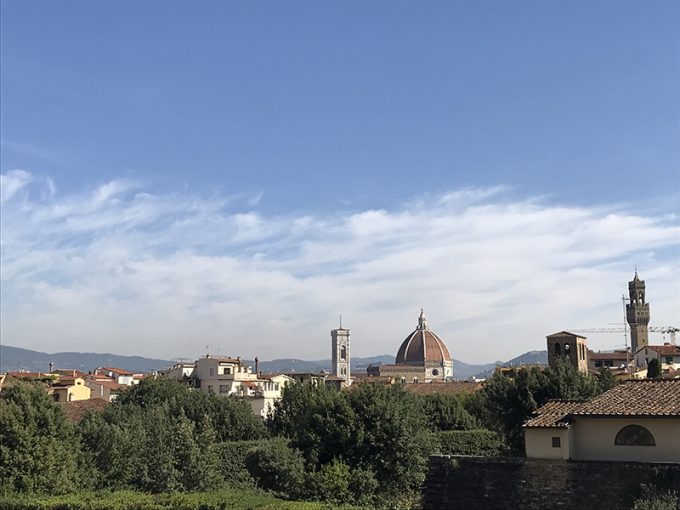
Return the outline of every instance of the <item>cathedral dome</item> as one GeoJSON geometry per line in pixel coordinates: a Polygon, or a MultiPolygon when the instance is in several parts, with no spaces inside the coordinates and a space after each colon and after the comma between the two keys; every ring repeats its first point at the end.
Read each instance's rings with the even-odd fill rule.
{"type": "Polygon", "coordinates": [[[442,339],[428,328],[427,320],[422,309],[421,310],[418,326],[412,333],[408,335],[399,348],[396,358],[396,365],[402,365],[437,366],[450,365],[452,360],[448,350],[442,339]]]}

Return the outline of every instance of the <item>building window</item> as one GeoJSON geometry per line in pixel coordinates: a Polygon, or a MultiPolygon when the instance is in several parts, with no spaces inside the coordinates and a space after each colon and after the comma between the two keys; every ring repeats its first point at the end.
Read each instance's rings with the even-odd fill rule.
{"type": "Polygon", "coordinates": [[[561,448],[561,438],[559,437],[552,437],[552,447],[555,448],[561,448]]]}
{"type": "Polygon", "coordinates": [[[347,356],[346,347],[344,346],[341,347],[340,356],[341,360],[345,361],[347,356]]]}
{"type": "Polygon", "coordinates": [[[438,369],[433,369],[432,371],[432,375],[435,376],[439,375],[439,373],[438,369]]]}
{"type": "Polygon", "coordinates": [[[231,374],[231,368],[229,367],[225,367],[223,370],[223,374],[227,375],[230,374],[231,374]]]}
{"type": "Polygon", "coordinates": [[[417,377],[414,377],[413,379],[413,383],[418,383],[419,381],[417,377]]]}
{"type": "Polygon", "coordinates": [[[228,391],[227,385],[220,385],[219,388],[219,392],[222,393],[227,393],[228,391]]]}
{"type": "Polygon", "coordinates": [[[406,379],[405,377],[401,377],[401,384],[405,384],[406,383],[406,379]]]}
{"type": "Polygon", "coordinates": [[[621,429],[616,436],[615,441],[615,445],[632,446],[656,446],[655,439],[649,430],[639,425],[628,425],[621,429]]]}
{"type": "Polygon", "coordinates": [[[561,355],[561,345],[558,343],[556,343],[554,347],[554,353],[556,357],[560,357],[561,355]]]}
{"type": "Polygon", "coordinates": [[[673,357],[671,356],[667,357],[666,356],[665,363],[670,364],[674,363],[673,362],[673,357]]]}
{"type": "Polygon", "coordinates": [[[210,368],[209,371],[209,376],[214,376],[215,374],[215,370],[214,368],[210,368]]]}

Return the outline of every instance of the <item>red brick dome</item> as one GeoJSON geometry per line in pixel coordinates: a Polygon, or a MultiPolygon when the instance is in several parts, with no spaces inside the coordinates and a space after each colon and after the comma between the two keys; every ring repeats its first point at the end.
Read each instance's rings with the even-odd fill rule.
{"type": "Polygon", "coordinates": [[[403,364],[425,366],[439,366],[445,363],[450,364],[452,361],[449,351],[442,339],[435,333],[429,329],[426,318],[422,309],[421,310],[418,326],[412,333],[408,335],[399,348],[396,358],[396,365],[403,364]]]}

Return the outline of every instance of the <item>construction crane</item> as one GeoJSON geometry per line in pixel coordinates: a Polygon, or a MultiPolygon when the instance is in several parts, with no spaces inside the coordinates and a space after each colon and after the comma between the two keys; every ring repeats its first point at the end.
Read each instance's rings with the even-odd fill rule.
{"type": "MultiPolygon", "coordinates": [[[[665,326],[663,327],[654,326],[648,327],[648,331],[656,333],[669,334],[672,345],[676,345],[676,333],[680,332],[680,328],[672,326],[665,326]]],[[[608,328],[598,328],[576,329],[567,330],[575,333],[623,333],[628,331],[628,329],[618,327],[612,327],[608,328]]]]}

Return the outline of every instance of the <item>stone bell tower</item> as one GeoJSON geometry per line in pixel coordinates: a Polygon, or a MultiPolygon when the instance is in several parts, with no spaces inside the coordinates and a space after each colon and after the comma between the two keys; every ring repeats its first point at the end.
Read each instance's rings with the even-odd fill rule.
{"type": "Polygon", "coordinates": [[[627,321],[631,330],[631,343],[632,353],[634,353],[639,349],[648,345],[648,326],[650,319],[649,303],[646,302],[645,293],[645,282],[639,279],[636,269],[634,279],[628,283],[629,291],[629,302],[626,306],[627,321]]]}
{"type": "Polygon", "coordinates": [[[331,330],[332,348],[332,375],[345,379],[346,384],[350,385],[350,330],[342,327],[342,323],[340,320],[340,328],[331,330]]]}

